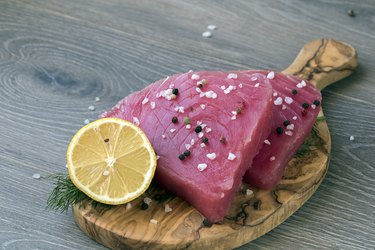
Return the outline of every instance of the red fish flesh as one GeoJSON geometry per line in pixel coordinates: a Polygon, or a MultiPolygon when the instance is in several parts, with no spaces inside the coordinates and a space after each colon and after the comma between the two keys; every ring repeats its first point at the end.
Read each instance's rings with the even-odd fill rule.
{"type": "MultiPolygon", "coordinates": [[[[295,154],[306,138],[309,134],[313,126],[320,109],[321,99],[320,91],[309,83],[293,76],[287,76],[281,73],[273,74],[270,80],[273,90],[273,114],[272,129],[269,135],[259,153],[254,159],[251,167],[246,173],[244,177],[244,181],[258,188],[267,189],[273,188],[281,179],[288,162],[295,154]]],[[[252,74],[250,70],[249,74],[252,74]]]]}
{"type": "Polygon", "coordinates": [[[159,158],[155,175],[155,179],[159,184],[191,204],[211,222],[216,222],[222,220],[230,205],[233,197],[241,184],[243,176],[271,131],[273,103],[272,96],[272,87],[266,73],[259,71],[245,72],[191,72],[183,74],[178,74],[156,82],[147,87],[124,98],[110,111],[102,115],[102,117],[116,117],[134,122],[142,128],[148,137],[159,158]]]}

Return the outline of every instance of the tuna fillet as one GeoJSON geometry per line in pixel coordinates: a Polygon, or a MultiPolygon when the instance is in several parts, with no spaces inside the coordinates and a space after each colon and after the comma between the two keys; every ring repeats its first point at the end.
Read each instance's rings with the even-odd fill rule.
{"type": "MultiPolygon", "coordinates": [[[[287,76],[281,73],[276,73],[270,80],[273,90],[273,113],[272,130],[268,137],[265,141],[258,155],[255,157],[251,167],[246,173],[244,177],[244,181],[256,187],[264,189],[269,189],[275,186],[281,179],[288,162],[295,154],[306,138],[309,134],[320,110],[321,96],[320,92],[311,84],[293,76],[287,76]]],[[[252,71],[248,72],[251,76],[252,71]]]]}
{"type": "Polygon", "coordinates": [[[220,221],[226,213],[247,169],[270,132],[273,106],[272,93],[272,88],[264,72],[255,71],[245,73],[237,72],[224,73],[220,72],[191,72],[183,74],[178,74],[156,82],[147,87],[124,98],[109,112],[105,113],[101,117],[116,117],[131,121],[140,126],[146,133],[159,158],[155,175],[155,179],[160,185],[188,202],[212,222],[220,221]]]}

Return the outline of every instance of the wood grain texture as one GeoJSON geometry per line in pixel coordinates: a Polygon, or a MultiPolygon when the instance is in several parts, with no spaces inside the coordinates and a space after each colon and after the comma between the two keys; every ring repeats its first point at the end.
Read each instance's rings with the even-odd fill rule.
{"type": "Polygon", "coordinates": [[[118,0],[98,1],[69,0],[33,1],[9,0],[0,2],[0,136],[0,168],[1,172],[0,193],[0,245],[2,249],[106,249],[90,239],[75,225],[72,214],[57,214],[45,210],[45,203],[53,183],[44,177],[51,173],[65,171],[65,150],[70,139],[86,118],[95,119],[99,113],[112,106],[125,95],[167,75],[188,70],[221,70],[259,68],[283,69],[291,62],[302,44],[318,37],[333,37],[347,42],[357,48],[361,63],[354,75],[323,91],[323,105],[332,137],[332,152],[330,168],[325,179],[318,190],[307,203],[285,222],[264,236],[238,249],[373,249],[375,244],[374,232],[375,216],[375,146],[374,142],[375,110],[373,99],[375,92],[375,68],[374,53],[375,7],[372,0],[351,1],[347,0],[320,1],[305,1],[291,0],[275,3],[260,1],[134,1],[118,0]],[[202,39],[201,34],[209,23],[219,26],[211,39],[202,39]],[[347,9],[353,9],[357,15],[353,18],[346,15],[347,9]],[[34,172],[42,175],[41,180],[31,179],[34,172]],[[86,108],[90,105],[96,105],[96,111],[92,112],[86,108]],[[100,102],[94,103],[95,96],[102,97],[100,102]],[[349,142],[351,134],[356,138],[349,142]]]}
{"type": "MultiPolygon", "coordinates": [[[[203,216],[187,203],[160,188],[151,188],[143,195],[129,204],[135,206],[127,210],[127,205],[117,206],[105,209],[92,207],[90,202],[84,202],[73,207],[73,214],[78,225],[85,233],[98,242],[112,249],[205,249],[231,249],[249,242],[265,234],[283,222],[306,202],[316,190],[324,178],[328,169],[331,147],[331,139],[326,121],[320,121],[312,132],[309,139],[312,143],[308,152],[291,160],[280,183],[273,190],[262,190],[244,185],[236,195],[224,220],[213,225],[208,223],[203,216]],[[141,209],[141,205],[146,197],[156,200],[146,211],[141,209]],[[166,205],[173,208],[172,213],[165,213],[166,205]],[[246,195],[247,188],[253,191],[253,195],[246,195]],[[162,201],[158,197],[168,197],[162,201]],[[156,220],[156,225],[149,221],[156,220]]],[[[292,64],[283,72],[299,76],[303,79],[309,79],[319,90],[353,73],[358,63],[356,50],[349,45],[336,40],[328,39],[318,39],[310,42],[304,46],[292,64]]],[[[323,116],[323,111],[318,115],[323,116]]]]}

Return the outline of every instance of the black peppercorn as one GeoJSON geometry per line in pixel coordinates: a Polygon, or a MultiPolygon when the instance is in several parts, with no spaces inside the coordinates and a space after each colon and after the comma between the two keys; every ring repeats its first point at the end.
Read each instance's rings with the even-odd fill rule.
{"type": "Polygon", "coordinates": [[[180,154],[178,157],[181,161],[185,159],[185,155],[184,154],[180,154]]]}
{"type": "Polygon", "coordinates": [[[191,152],[188,150],[187,149],[184,153],[184,156],[187,156],[185,157],[190,156],[191,152]]]}
{"type": "Polygon", "coordinates": [[[290,121],[289,120],[285,120],[283,123],[283,124],[285,127],[289,125],[290,123],[290,121]]]}
{"type": "Polygon", "coordinates": [[[208,142],[208,138],[207,137],[203,137],[202,139],[202,143],[206,143],[205,144],[208,142]]]}
{"type": "Polygon", "coordinates": [[[172,91],[173,94],[177,96],[179,92],[177,88],[174,88],[172,91]]]}
{"type": "Polygon", "coordinates": [[[292,89],[292,94],[295,95],[297,94],[297,90],[296,89],[292,89]]]}
{"type": "Polygon", "coordinates": [[[202,128],[199,124],[195,129],[196,134],[197,133],[200,133],[202,130],[202,128]]]}
{"type": "Polygon", "coordinates": [[[173,117],[172,119],[172,123],[177,123],[178,122],[178,118],[177,117],[173,117]]]}
{"type": "Polygon", "coordinates": [[[276,130],[277,134],[281,135],[283,132],[283,128],[281,127],[277,127],[276,130]]]}
{"type": "Polygon", "coordinates": [[[147,210],[149,206],[148,205],[147,203],[143,202],[142,201],[141,208],[143,210],[147,210]]]}
{"type": "Polygon", "coordinates": [[[305,109],[309,108],[310,105],[308,103],[304,103],[303,102],[302,107],[305,109]]]}
{"type": "Polygon", "coordinates": [[[320,105],[320,101],[318,100],[314,100],[313,104],[316,106],[319,106],[320,105]]]}

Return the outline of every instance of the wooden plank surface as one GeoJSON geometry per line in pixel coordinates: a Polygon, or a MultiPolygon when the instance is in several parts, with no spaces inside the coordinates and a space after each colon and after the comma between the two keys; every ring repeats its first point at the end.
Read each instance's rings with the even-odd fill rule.
{"type": "Polygon", "coordinates": [[[1,173],[0,190],[0,245],[2,249],[105,249],[82,233],[75,224],[71,214],[57,214],[45,210],[45,203],[52,186],[51,180],[42,178],[52,173],[65,171],[65,150],[70,139],[86,118],[95,119],[97,115],[131,92],[142,88],[149,83],[172,73],[203,69],[220,70],[258,68],[282,69],[289,65],[303,45],[310,40],[323,37],[331,37],[351,44],[358,49],[360,65],[356,73],[339,84],[328,87],[323,93],[323,105],[332,137],[332,158],[327,176],[316,193],[298,212],[276,229],[239,249],[373,249],[375,245],[375,146],[374,141],[375,115],[373,99],[375,92],[375,63],[373,59],[375,52],[375,6],[372,0],[355,1],[302,1],[292,0],[275,3],[268,1],[129,1],[122,0],[97,1],[33,1],[9,0],[0,2],[0,167],[1,173]],[[208,40],[201,37],[209,23],[219,27],[208,40]],[[356,17],[348,17],[347,9],[354,9],[356,17]],[[41,174],[41,179],[32,179],[34,173],[41,174]],[[95,105],[96,111],[87,110],[89,105],[95,105]],[[95,102],[95,96],[101,97],[101,102],[95,102]],[[351,135],[355,137],[354,141],[348,140],[351,135]]]}

